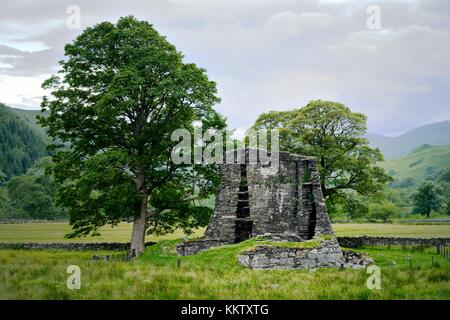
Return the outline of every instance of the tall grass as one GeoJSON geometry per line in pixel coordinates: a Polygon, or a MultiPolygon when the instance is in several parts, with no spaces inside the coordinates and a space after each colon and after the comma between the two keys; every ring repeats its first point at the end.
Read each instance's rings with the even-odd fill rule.
{"type": "Polygon", "coordinates": [[[375,258],[375,262],[381,269],[382,290],[369,290],[365,285],[368,275],[365,270],[351,270],[323,269],[312,272],[305,270],[251,270],[241,266],[237,262],[235,254],[255,244],[251,241],[229,246],[215,248],[192,256],[180,257],[174,253],[177,240],[165,240],[147,249],[141,257],[133,262],[103,261],[92,261],[92,255],[116,255],[122,253],[112,252],[72,252],[60,250],[29,251],[25,250],[0,250],[0,298],[5,299],[450,299],[450,265],[444,258],[436,256],[433,250],[428,249],[423,252],[414,252],[397,248],[390,249],[378,247],[360,249],[375,258]],[[81,266],[81,290],[69,290],[66,286],[66,267],[73,264],[81,266]],[[431,266],[432,255],[436,266],[431,266]]]}

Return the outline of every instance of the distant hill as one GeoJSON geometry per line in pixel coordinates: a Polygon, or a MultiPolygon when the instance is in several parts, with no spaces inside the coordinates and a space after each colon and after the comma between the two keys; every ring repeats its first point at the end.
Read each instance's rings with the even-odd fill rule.
{"type": "Polygon", "coordinates": [[[36,128],[36,124],[33,124],[23,118],[26,117],[25,112],[22,117],[14,112],[14,110],[0,103],[0,170],[8,177],[25,173],[28,168],[38,159],[48,154],[46,147],[46,142],[45,133],[39,132],[40,129],[36,128]]]}
{"type": "Polygon", "coordinates": [[[444,121],[427,125],[414,129],[396,137],[391,137],[375,134],[368,134],[367,137],[371,145],[379,148],[387,159],[408,154],[410,152],[421,145],[428,144],[435,146],[450,145],[450,121],[444,121]]]}
{"type": "Polygon", "coordinates": [[[42,128],[37,122],[36,116],[39,115],[44,115],[44,116],[48,113],[43,113],[39,110],[26,110],[13,108],[9,107],[11,111],[15,113],[17,115],[24,121],[28,124],[30,128],[40,135],[45,141],[49,140],[48,136],[47,135],[46,129],[42,128]]]}
{"type": "Polygon", "coordinates": [[[382,165],[390,175],[392,175],[396,180],[395,185],[398,187],[403,187],[407,188],[412,187],[417,183],[419,183],[425,180],[430,180],[440,182],[450,182],[450,145],[446,146],[432,146],[427,144],[419,147],[411,151],[408,155],[390,159],[382,163],[382,165]]]}

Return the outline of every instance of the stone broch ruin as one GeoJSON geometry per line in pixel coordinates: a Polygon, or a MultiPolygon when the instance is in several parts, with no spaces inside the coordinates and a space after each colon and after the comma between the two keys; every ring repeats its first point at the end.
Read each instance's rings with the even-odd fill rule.
{"type": "Polygon", "coordinates": [[[223,164],[219,165],[221,184],[216,197],[216,205],[203,239],[184,242],[177,246],[178,253],[182,255],[194,254],[215,246],[236,243],[255,237],[274,242],[274,245],[260,245],[237,256],[240,263],[252,268],[309,268],[341,266],[344,262],[342,252],[334,236],[329,217],[325,205],[315,158],[280,152],[275,155],[278,160],[276,165],[261,161],[258,149],[241,149],[245,157],[245,163],[223,164]],[[284,242],[306,242],[315,240],[316,246],[295,247],[275,245],[284,242]],[[248,161],[253,158],[257,161],[248,161]]]}
{"type": "Polygon", "coordinates": [[[333,234],[323,198],[315,159],[290,154],[282,152],[279,155],[279,166],[265,164],[260,162],[240,164],[226,164],[220,166],[220,174],[222,183],[217,195],[214,213],[205,233],[206,238],[223,240],[233,243],[239,242],[258,235],[270,234],[289,235],[300,240],[312,239],[316,235],[333,234]]]}

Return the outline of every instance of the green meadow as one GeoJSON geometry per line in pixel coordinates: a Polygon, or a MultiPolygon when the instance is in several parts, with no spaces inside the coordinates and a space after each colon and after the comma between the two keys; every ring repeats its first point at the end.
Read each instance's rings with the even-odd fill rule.
{"type": "MultiPolygon", "coordinates": [[[[99,231],[100,236],[90,236],[71,239],[63,238],[71,229],[67,222],[44,222],[37,223],[0,224],[0,242],[129,242],[131,233],[131,224],[123,223],[115,227],[107,226],[102,227],[99,231]]],[[[450,237],[450,224],[430,225],[403,224],[349,223],[343,224],[333,224],[333,228],[337,236],[377,236],[400,237],[420,237],[424,238],[439,237],[450,237]]],[[[154,236],[147,236],[146,241],[152,241],[175,239],[182,238],[184,235],[180,230],[174,233],[160,237],[154,236]]],[[[204,228],[195,231],[190,237],[198,237],[203,235],[204,228]]]]}
{"type": "MultiPolygon", "coordinates": [[[[175,254],[175,245],[183,235],[178,232],[165,237],[149,237],[147,241],[157,241],[156,245],[150,247],[135,261],[116,261],[115,256],[125,255],[125,252],[46,250],[0,250],[0,299],[450,299],[450,264],[445,258],[437,255],[434,248],[428,248],[423,251],[414,251],[410,248],[392,247],[366,247],[355,250],[369,255],[381,269],[381,290],[369,290],[365,283],[370,275],[365,269],[353,270],[323,269],[314,271],[302,270],[251,270],[239,265],[236,258],[238,253],[255,245],[256,240],[252,239],[238,244],[214,248],[192,256],[180,257],[175,254]],[[66,285],[67,277],[66,268],[70,265],[78,265],[81,270],[81,290],[69,290],[66,285]],[[92,260],[93,255],[103,256],[110,255],[112,261],[92,260]]],[[[0,224],[0,241],[5,242],[49,242],[70,241],[127,242],[130,230],[129,225],[123,224],[114,229],[107,227],[101,230],[101,236],[76,239],[63,239],[64,234],[70,229],[66,223],[32,223],[28,224],[0,224]]],[[[337,236],[356,236],[360,235],[429,237],[450,236],[449,225],[338,224],[333,226],[337,236]]],[[[198,230],[192,237],[202,236],[203,230],[198,230]]]]}
{"type": "Polygon", "coordinates": [[[177,240],[161,240],[158,244],[147,249],[145,253],[134,262],[96,261],[92,260],[93,253],[101,256],[122,254],[115,252],[72,252],[61,250],[44,250],[40,251],[18,250],[0,250],[0,299],[7,299],[450,299],[450,265],[444,258],[436,256],[432,249],[428,249],[423,252],[416,252],[400,248],[364,248],[359,250],[370,255],[381,269],[381,290],[371,290],[366,287],[368,275],[365,269],[353,270],[322,269],[314,272],[303,270],[251,270],[237,264],[236,257],[238,252],[253,245],[252,240],[234,245],[215,248],[187,257],[178,257],[174,250],[177,240]],[[66,267],[75,264],[81,268],[81,290],[69,290],[66,286],[67,276],[66,267]]]}

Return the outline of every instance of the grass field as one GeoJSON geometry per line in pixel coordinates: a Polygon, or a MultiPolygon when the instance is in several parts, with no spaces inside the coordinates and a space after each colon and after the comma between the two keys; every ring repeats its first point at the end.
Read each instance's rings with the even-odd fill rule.
{"type": "MultiPolygon", "coordinates": [[[[370,248],[360,249],[375,259],[375,263],[381,268],[381,290],[370,290],[365,286],[368,275],[365,270],[351,270],[323,269],[312,272],[305,270],[251,270],[238,265],[235,254],[252,244],[247,242],[223,247],[214,248],[193,256],[179,257],[174,254],[175,240],[164,240],[151,247],[135,262],[122,262],[92,261],[93,252],[72,252],[61,250],[30,251],[26,250],[0,250],[0,299],[450,299],[450,265],[444,258],[435,256],[434,251],[413,252],[400,249],[370,248]],[[66,267],[75,264],[81,268],[81,290],[69,290],[66,286],[67,276],[66,267]],[[432,255],[437,266],[431,266],[432,255]]],[[[118,253],[94,252],[101,255],[118,253]]]]}
{"type": "MultiPolygon", "coordinates": [[[[159,241],[156,245],[149,247],[135,262],[103,261],[93,261],[92,255],[117,255],[125,253],[88,251],[81,252],[60,250],[0,250],[0,299],[450,299],[450,263],[441,256],[437,256],[434,249],[426,249],[422,253],[398,247],[368,247],[356,250],[367,253],[381,269],[382,290],[370,290],[365,286],[368,275],[365,270],[351,270],[323,269],[312,272],[301,270],[251,270],[237,264],[236,257],[238,252],[255,244],[250,240],[234,245],[215,248],[192,256],[180,257],[175,254],[174,248],[182,233],[178,232],[164,237],[148,237],[147,241],[159,241]],[[66,268],[70,265],[78,265],[81,269],[81,280],[82,286],[80,290],[69,290],[66,286],[67,277],[66,268]]],[[[123,224],[114,229],[106,227],[101,230],[101,236],[76,239],[63,239],[64,234],[70,230],[66,223],[31,223],[27,224],[0,224],[0,242],[57,242],[61,241],[106,242],[129,242],[130,225],[123,224]]],[[[366,235],[381,236],[450,237],[450,225],[401,225],[379,224],[334,224],[334,230],[338,236],[357,236],[366,235]]],[[[201,236],[204,230],[198,230],[194,236],[201,236]]]]}
{"type": "MultiPolygon", "coordinates": [[[[71,227],[65,222],[47,222],[45,223],[29,223],[7,224],[0,224],[0,242],[120,242],[122,243],[130,241],[131,233],[131,224],[123,223],[113,228],[109,226],[102,227],[99,231],[101,236],[89,236],[70,239],[64,237],[64,235],[71,231],[71,227]]],[[[161,237],[151,236],[147,236],[146,241],[156,241],[162,238],[165,239],[175,239],[183,237],[183,233],[180,231],[161,237]]],[[[203,229],[197,232],[197,234],[203,234],[203,229]]]]}
{"type": "Polygon", "coordinates": [[[367,223],[365,224],[334,224],[333,228],[337,236],[373,236],[396,237],[418,237],[422,238],[441,237],[450,237],[450,224],[434,225],[422,225],[416,224],[412,225],[408,224],[375,224],[367,223]]]}
{"type": "MultiPolygon", "coordinates": [[[[131,225],[125,223],[121,224],[114,228],[107,226],[100,229],[101,236],[91,237],[91,236],[73,239],[67,239],[63,236],[70,231],[70,227],[67,223],[61,222],[50,222],[48,223],[0,224],[0,242],[129,242],[131,233],[131,225]]],[[[397,224],[334,224],[333,228],[337,236],[386,236],[395,237],[399,236],[406,237],[421,237],[425,238],[436,237],[450,237],[450,224],[442,225],[419,225],[397,224]]],[[[147,241],[156,241],[162,239],[175,239],[183,237],[183,233],[179,231],[175,233],[163,237],[147,236],[147,241]]],[[[203,235],[204,229],[200,229],[192,236],[197,237],[203,235]]]]}

